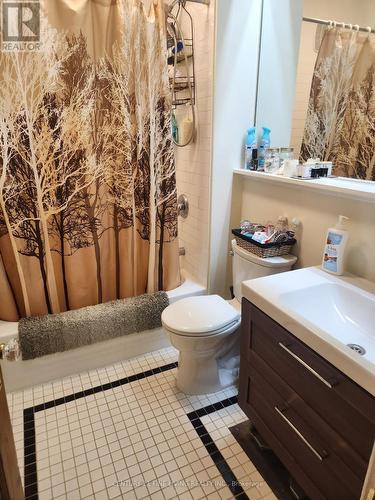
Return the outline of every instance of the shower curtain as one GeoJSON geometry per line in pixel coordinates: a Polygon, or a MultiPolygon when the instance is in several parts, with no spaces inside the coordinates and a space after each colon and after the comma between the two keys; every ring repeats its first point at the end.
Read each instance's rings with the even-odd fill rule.
{"type": "Polygon", "coordinates": [[[177,232],[177,209],[174,155],[170,129],[171,107],[167,77],[165,19],[161,0],[43,0],[40,4],[40,47],[36,50],[0,51],[0,309],[0,320],[15,320],[23,316],[57,312],[162,289],[172,289],[180,284],[177,232]]]}
{"type": "Polygon", "coordinates": [[[375,180],[375,38],[372,34],[329,27],[326,32],[319,51],[313,75],[310,97],[301,152],[301,159],[318,158],[334,162],[336,175],[371,180],[375,180]]]}

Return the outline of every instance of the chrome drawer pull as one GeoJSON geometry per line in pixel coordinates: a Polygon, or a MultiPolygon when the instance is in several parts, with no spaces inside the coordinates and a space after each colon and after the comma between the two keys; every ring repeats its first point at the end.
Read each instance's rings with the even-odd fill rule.
{"type": "Polygon", "coordinates": [[[322,461],[327,457],[321,455],[309,442],[294,425],[284,414],[276,405],[274,409],[297,435],[306,445],[314,454],[320,461],[322,461]]]}
{"type": "Polygon", "coordinates": [[[330,383],[325,379],[317,372],[306,363],[281,342],[277,344],[284,350],[301,364],[316,377],[328,387],[331,389],[333,388],[332,384],[330,383]]]}

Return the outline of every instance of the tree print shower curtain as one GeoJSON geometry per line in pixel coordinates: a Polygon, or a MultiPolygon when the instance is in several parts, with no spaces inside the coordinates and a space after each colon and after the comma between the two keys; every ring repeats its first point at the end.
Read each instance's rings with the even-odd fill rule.
{"type": "Polygon", "coordinates": [[[40,46],[38,50],[1,50],[0,59],[0,319],[11,321],[23,316],[58,312],[116,299],[178,286],[180,282],[178,258],[176,181],[173,146],[170,129],[171,106],[167,75],[165,19],[161,0],[45,0],[40,3],[40,46]]]}
{"type": "Polygon", "coordinates": [[[373,34],[335,28],[328,28],[323,39],[318,55],[313,75],[310,97],[301,152],[301,159],[316,158],[333,162],[335,167],[335,175],[371,180],[375,180],[375,38],[373,34]]]}

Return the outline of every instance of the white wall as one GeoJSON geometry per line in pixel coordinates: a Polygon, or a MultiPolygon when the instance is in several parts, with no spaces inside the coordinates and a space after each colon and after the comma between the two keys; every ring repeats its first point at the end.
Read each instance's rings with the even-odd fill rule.
{"type": "Polygon", "coordinates": [[[213,145],[211,195],[210,263],[209,270],[209,291],[227,297],[229,293],[225,283],[229,245],[232,196],[232,170],[243,163],[243,148],[246,131],[254,122],[256,84],[261,6],[261,0],[217,0],[215,66],[214,111],[213,124],[213,145]]]}
{"type": "MultiPolygon", "coordinates": [[[[197,83],[198,100],[197,105],[200,116],[198,142],[192,146],[178,151],[177,176],[179,192],[186,191],[191,201],[192,211],[188,219],[180,224],[180,239],[187,252],[184,262],[185,268],[203,282],[209,269],[208,283],[210,292],[220,294],[227,297],[230,283],[230,260],[228,256],[230,237],[230,228],[236,226],[242,218],[275,219],[281,214],[302,219],[303,230],[299,248],[299,266],[318,265],[321,257],[326,229],[335,222],[337,216],[341,213],[351,218],[351,232],[348,250],[348,263],[350,271],[375,280],[375,268],[373,261],[375,236],[374,229],[375,206],[322,195],[287,187],[273,186],[237,176],[233,178],[233,169],[243,165],[243,148],[246,129],[253,124],[254,117],[261,8],[261,0],[216,0],[216,31],[214,52],[212,48],[214,15],[212,0],[209,10],[204,6],[188,3],[189,10],[199,9],[199,15],[193,17],[198,28],[197,36],[203,38],[196,47],[199,64],[197,83]],[[209,192],[211,186],[211,208],[208,204],[209,192]],[[215,70],[211,73],[213,54],[215,70]],[[214,110],[211,134],[211,120],[212,108],[214,110]],[[214,77],[213,106],[211,100],[214,77]]],[[[276,93],[266,92],[271,108],[284,130],[291,132],[290,124],[293,102],[289,87],[279,81],[284,77],[293,83],[293,70],[287,60],[283,61],[284,72],[277,74],[269,64],[269,79],[275,82],[276,93]],[[289,99],[282,101],[278,91],[282,87],[289,99]]],[[[290,51],[295,51],[294,43],[301,15],[299,0],[288,0],[289,15],[284,15],[283,29],[274,40],[279,47],[286,36],[290,51]]],[[[308,5],[329,5],[327,1],[305,0],[304,16],[321,16],[306,9],[308,5]]],[[[277,16],[272,17],[273,22],[281,17],[280,0],[272,0],[277,16]]],[[[285,144],[285,135],[277,136],[277,126],[273,125],[273,144],[277,140],[285,144]]],[[[359,5],[356,0],[339,0],[344,4],[359,5]]],[[[352,17],[348,22],[363,22],[352,17]]]]}
{"type": "Polygon", "coordinates": [[[197,129],[197,137],[191,145],[183,148],[176,148],[176,166],[178,194],[184,193],[188,196],[190,211],[187,219],[179,218],[179,245],[185,247],[186,255],[181,258],[181,266],[191,277],[202,285],[207,286],[208,273],[209,245],[209,208],[211,164],[212,110],[214,40],[215,0],[211,0],[209,6],[188,2],[187,7],[193,18],[194,23],[195,37],[196,99],[197,129]]]}
{"type": "MultiPolygon", "coordinates": [[[[317,193],[312,191],[266,182],[242,176],[233,176],[232,186],[233,198],[231,227],[237,225],[241,219],[262,220],[275,220],[281,214],[291,219],[296,216],[302,223],[302,231],[296,251],[299,257],[298,266],[303,267],[321,264],[325,236],[327,228],[335,224],[338,216],[342,214],[350,217],[350,237],[347,250],[347,269],[353,273],[371,280],[375,280],[375,204],[364,203],[317,193]]],[[[371,24],[375,27],[375,9],[373,0],[305,0],[303,16],[317,17],[340,20],[364,25],[371,24]]],[[[284,88],[291,77],[287,70],[275,74],[269,64],[269,82],[273,82],[272,90],[268,86],[268,100],[277,110],[280,97],[279,88],[284,88]]],[[[274,41],[276,53],[281,49],[277,47],[285,43],[290,44],[290,39],[288,20],[284,19],[283,33],[274,41]]],[[[280,113],[280,127],[288,129],[292,107],[280,113]]],[[[279,0],[271,0],[275,13],[281,16],[279,0]]],[[[228,261],[227,284],[231,283],[230,274],[230,258],[228,261]]],[[[296,19],[290,18],[289,25],[295,26],[296,19]]],[[[237,168],[242,164],[236,161],[237,168]]],[[[272,129],[274,139],[276,130],[272,129]]]]}
{"type": "Polygon", "coordinates": [[[263,125],[271,129],[271,147],[289,147],[292,124],[292,109],[294,101],[296,73],[300,40],[303,0],[264,0],[262,29],[261,52],[259,71],[259,77],[256,124],[260,135],[263,125]]]}
{"type": "Polygon", "coordinates": [[[275,185],[250,178],[243,178],[242,183],[241,208],[240,217],[252,220],[275,220],[280,215],[287,216],[290,220],[294,217],[299,218],[302,224],[302,230],[295,253],[299,256],[297,267],[305,267],[321,264],[326,230],[336,224],[338,215],[342,214],[350,217],[349,230],[349,239],[346,253],[347,257],[346,265],[348,271],[371,280],[375,281],[375,204],[365,203],[304,190],[295,186],[275,185]]]}
{"type": "Polygon", "coordinates": [[[373,29],[375,26],[375,8],[373,0],[304,0],[303,13],[304,17],[315,17],[323,19],[328,19],[365,26],[372,25],[373,29]]]}

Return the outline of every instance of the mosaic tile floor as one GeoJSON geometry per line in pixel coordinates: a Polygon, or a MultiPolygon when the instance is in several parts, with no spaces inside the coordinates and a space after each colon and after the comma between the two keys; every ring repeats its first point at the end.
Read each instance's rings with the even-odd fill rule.
{"type": "Polygon", "coordinates": [[[22,391],[9,394],[8,401],[11,414],[20,468],[24,483],[26,498],[43,500],[50,499],[153,499],[157,500],[180,499],[259,499],[270,500],[276,498],[264,480],[229,431],[230,427],[247,419],[236,403],[236,388],[230,388],[218,393],[199,396],[188,396],[178,391],[175,385],[177,351],[171,347],[104,368],[94,370],[22,391]]]}

